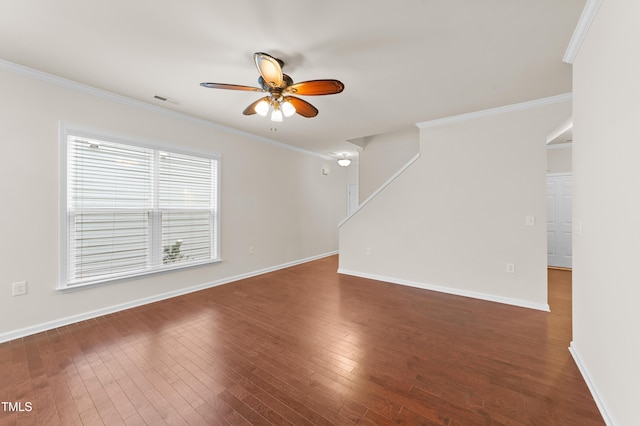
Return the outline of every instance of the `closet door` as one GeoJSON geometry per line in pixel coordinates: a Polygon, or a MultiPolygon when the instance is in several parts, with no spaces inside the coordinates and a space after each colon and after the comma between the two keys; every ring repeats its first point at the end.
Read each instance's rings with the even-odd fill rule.
{"type": "Polygon", "coordinates": [[[548,265],[555,267],[572,268],[572,174],[556,174],[547,176],[547,236],[548,258],[548,265]]]}

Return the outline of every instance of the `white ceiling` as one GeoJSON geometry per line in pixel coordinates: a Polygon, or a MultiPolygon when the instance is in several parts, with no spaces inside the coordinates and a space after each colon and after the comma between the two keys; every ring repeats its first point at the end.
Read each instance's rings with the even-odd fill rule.
{"type": "Polygon", "coordinates": [[[0,0],[0,58],[5,60],[99,88],[323,154],[356,149],[348,140],[407,128],[419,122],[571,92],[571,66],[561,61],[586,0],[337,0],[309,1],[299,0],[241,1],[185,0],[179,1],[135,0],[0,0]],[[244,108],[262,95],[258,93],[205,89],[198,84],[205,81],[257,86],[257,73],[251,55],[259,50],[285,60],[284,71],[297,82],[311,79],[336,78],[346,84],[343,94],[304,98],[321,110],[317,118],[307,119],[296,115],[275,126],[267,117],[241,115],[244,108]],[[178,105],[153,99],[155,94],[178,101],[178,105]]]}

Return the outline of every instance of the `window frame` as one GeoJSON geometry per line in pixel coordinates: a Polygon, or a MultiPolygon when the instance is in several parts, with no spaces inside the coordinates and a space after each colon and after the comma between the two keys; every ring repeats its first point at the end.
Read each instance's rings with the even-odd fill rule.
{"type": "MultiPolygon", "coordinates": [[[[180,270],[218,263],[222,261],[221,252],[220,202],[221,194],[220,178],[221,174],[221,154],[214,152],[182,147],[153,140],[144,140],[136,137],[119,135],[75,124],[60,122],[59,131],[59,162],[60,166],[59,185],[59,204],[60,208],[59,235],[59,278],[57,288],[60,291],[81,289],[90,286],[119,282],[180,270]],[[72,214],[69,210],[68,201],[69,166],[68,151],[68,136],[100,140],[109,143],[114,143],[152,150],[155,158],[162,151],[175,154],[199,157],[215,161],[216,165],[215,170],[212,174],[213,197],[211,210],[213,215],[210,242],[213,252],[211,258],[202,260],[183,262],[159,263],[157,267],[141,271],[129,272],[70,282],[69,277],[69,245],[70,219],[72,214]]],[[[149,214],[150,230],[148,248],[151,257],[162,259],[162,212],[171,208],[160,208],[156,201],[150,209],[146,210],[149,214]]],[[[152,171],[153,180],[158,180],[157,171],[152,171]]],[[[157,198],[157,184],[153,191],[157,198]]],[[[185,209],[193,212],[199,209],[185,209]]]]}

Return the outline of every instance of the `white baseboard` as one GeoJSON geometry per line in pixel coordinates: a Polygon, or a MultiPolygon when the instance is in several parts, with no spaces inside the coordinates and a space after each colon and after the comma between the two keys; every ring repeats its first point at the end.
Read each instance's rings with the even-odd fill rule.
{"type": "Polygon", "coordinates": [[[579,350],[577,348],[575,342],[572,341],[569,346],[569,350],[576,364],[584,379],[605,422],[609,426],[614,426],[616,423],[612,420],[612,416],[610,416],[606,405],[602,399],[595,385],[591,379],[591,375],[589,374],[588,370],[582,361],[579,350]]]}
{"type": "Polygon", "coordinates": [[[397,278],[359,272],[342,269],[338,269],[338,273],[376,280],[434,291],[477,299],[495,302],[527,308],[549,312],[550,309],[548,304],[540,304],[524,300],[510,298],[494,295],[470,291],[448,287],[434,285],[418,282],[397,278]]]}
{"type": "Polygon", "coordinates": [[[0,343],[24,337],[82,321],[129,309],[167,299],[233,282],[252,277],[261,275],[337,254],[339,252],[335,251],[266,268],[193,286],[144,298],[92,311],[70,316],[3,333],[0,334],[0,343]]]}

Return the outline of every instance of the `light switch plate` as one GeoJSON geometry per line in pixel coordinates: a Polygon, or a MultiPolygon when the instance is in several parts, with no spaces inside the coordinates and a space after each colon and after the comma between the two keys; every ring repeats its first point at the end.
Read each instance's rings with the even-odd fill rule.
{"type": "Polygon", "coordinates": [[[20,282],[16,282],[12,283],[12,296],[16,296],[23,295],[27,293],[27,283],[26,281],[22,281],[20,282]]]}

